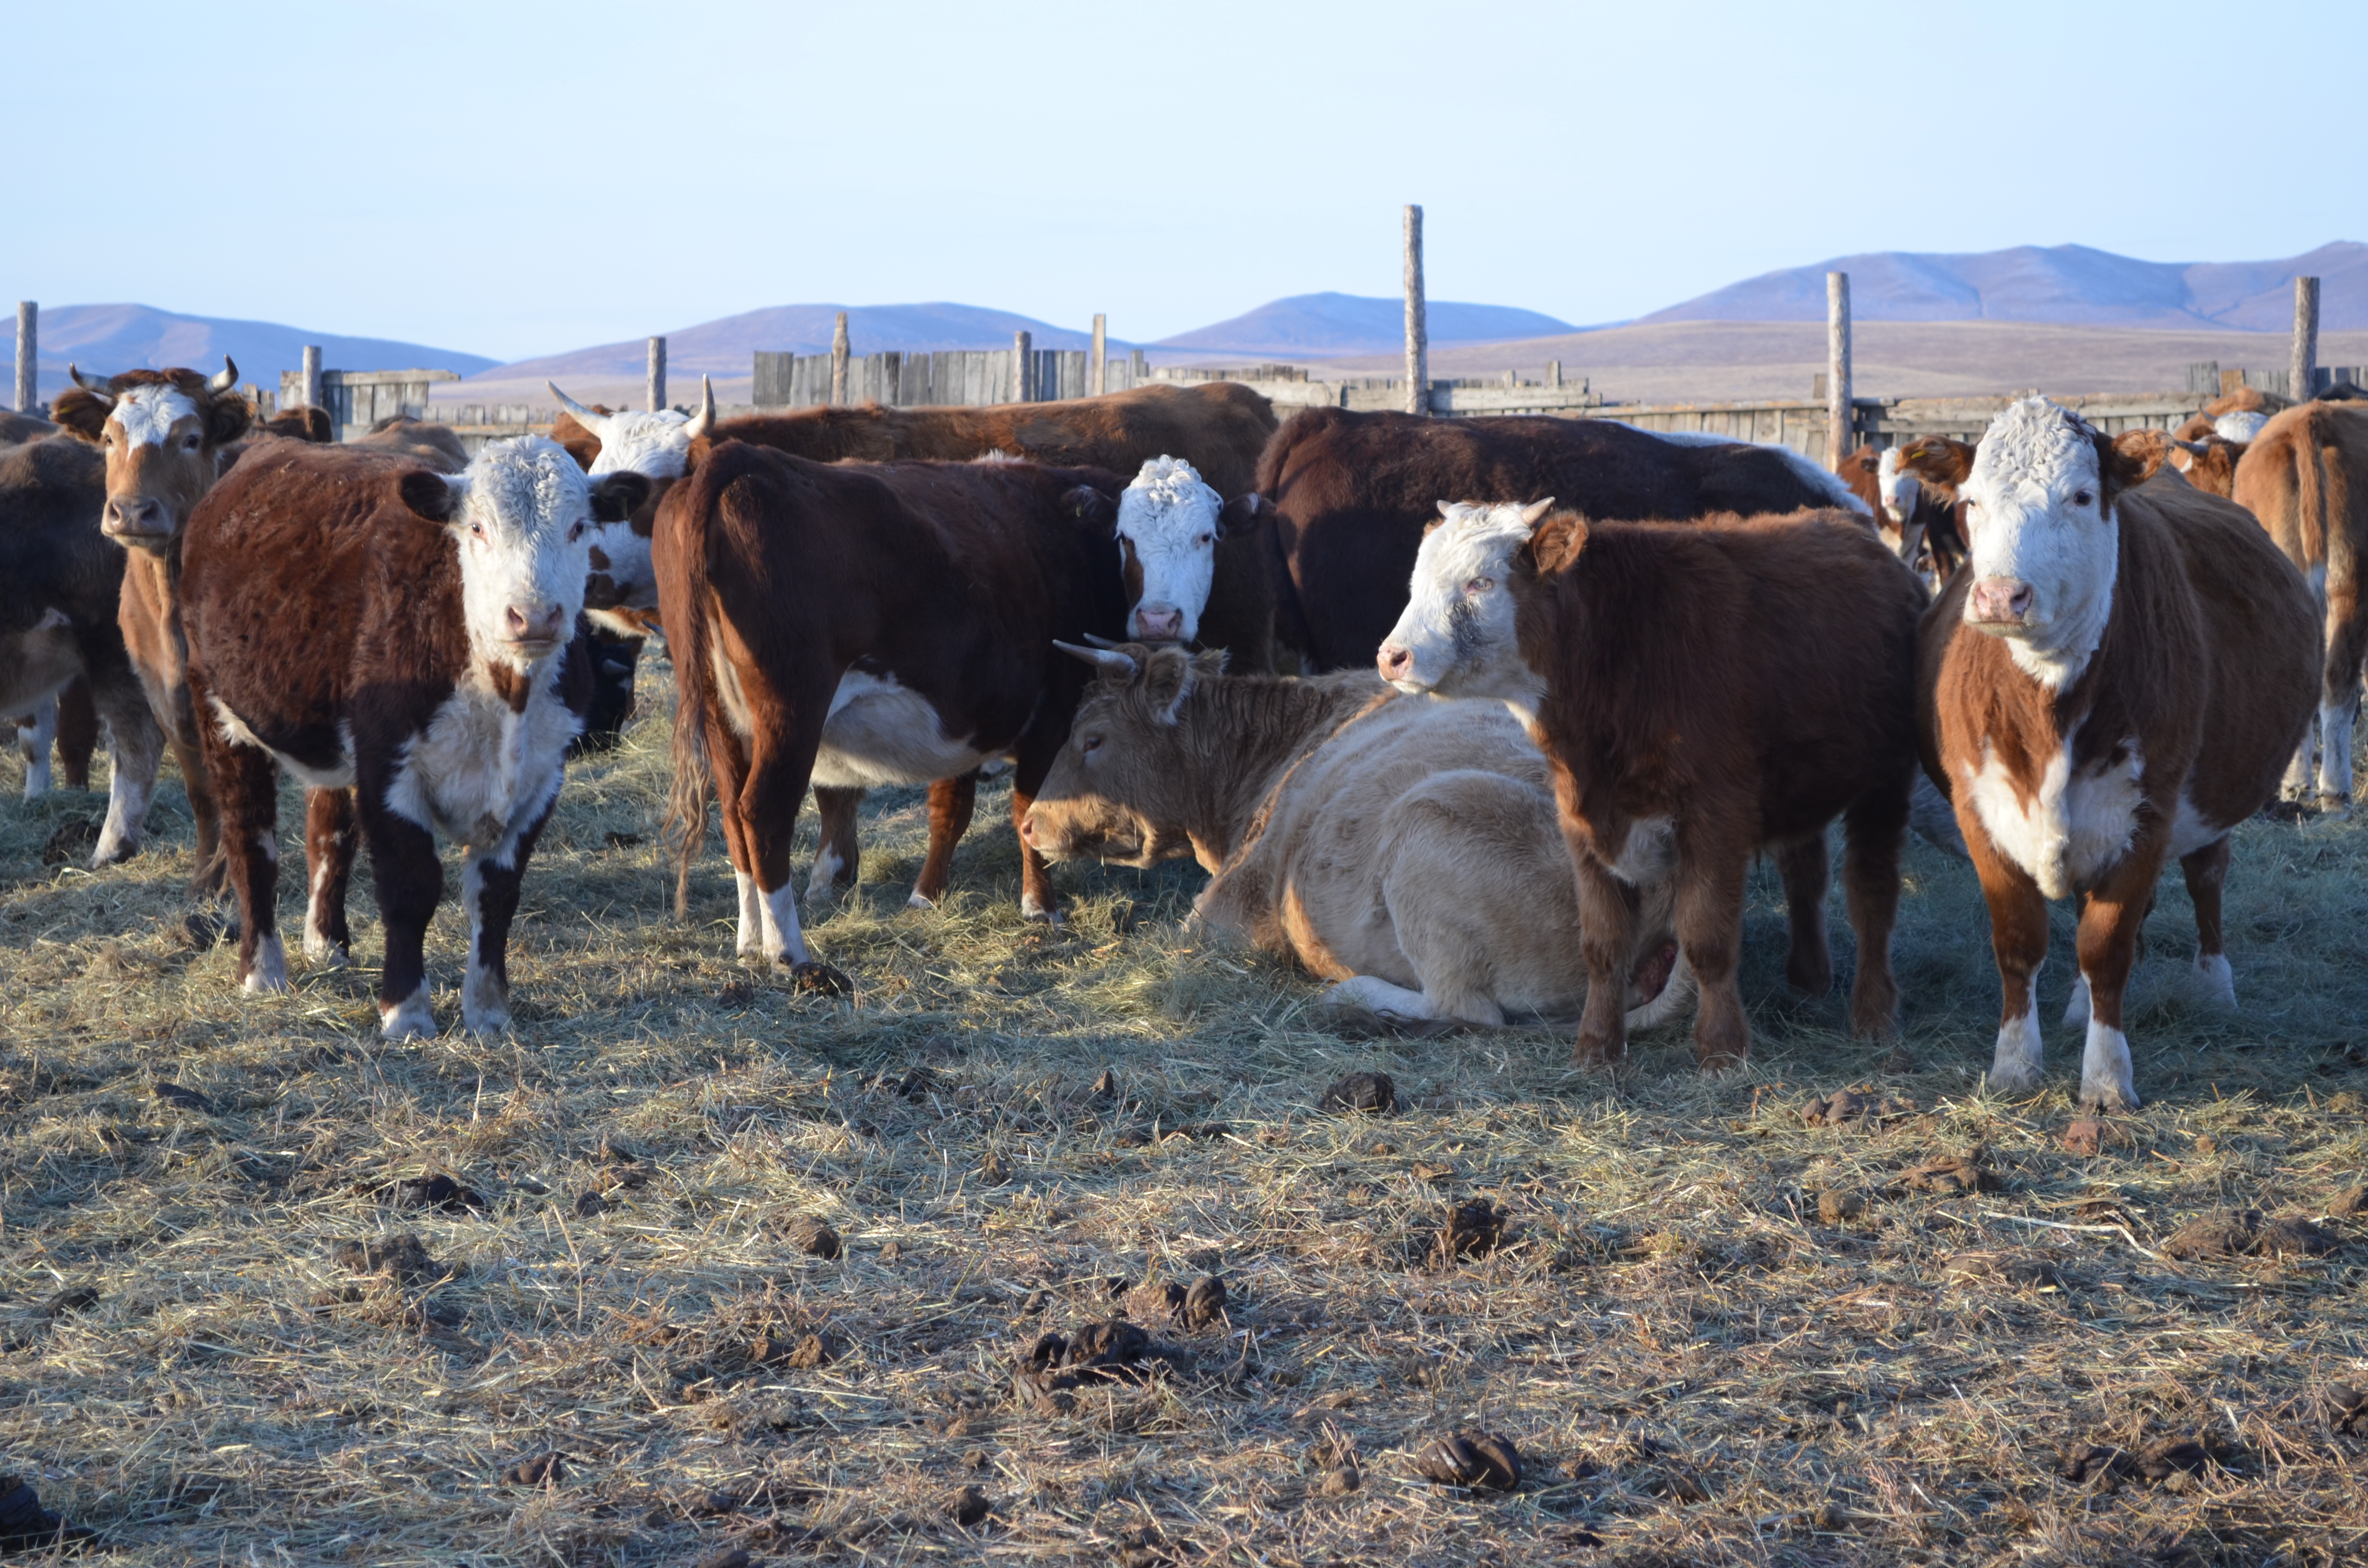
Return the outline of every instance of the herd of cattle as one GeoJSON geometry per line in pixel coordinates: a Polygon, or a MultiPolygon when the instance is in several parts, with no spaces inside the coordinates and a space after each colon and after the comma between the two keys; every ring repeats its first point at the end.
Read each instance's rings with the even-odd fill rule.
{"type": "Polygon", "coordinates": [[[471,458],[447,430],[402,419],[343,444],[307,409],[256,426],[229,368],[81,375],[52,412],[0,430],[0,712],[21,712],[29,794],[49,787],[52,744],[78,785],[103,722],[113,778],[96,867],[135,854],[165,747],[176,755],[198,827],[196,892],[236,896],[245,989],[289,985],[276,912],[279,774],[306,787],[306,955],[342,962],[353,856],[367,844],[383,925],[382,1032],[434,1033],[423,937],[444,889],[438,840],[463,846],[467,1028],[506,1025],[507,928],[570,753],[622,724],[643,639],[665,636],[677,687],[671,812],[687,896],[712,799],[739,891],[738,948],[825,992],[848,984],[805,944],[790,854],[809,789],[821,824],[808,902],[853,884],[864,790],[927,784],[930,841],[912,901],[939,899],[985,766],[1008,761],[1028,917],[1058,920],[1050,860],[1196,858],[1212,874],[1197,917],[1336,982],[1330,1000],[1403,1018],[1491,1023],[1577,1012],[1581,1060],[1616,1060],[1628,1031],[1692,1008],[1701,1062],[1731,1065],[1750,1045],[1736,975],[1747,871],[1765,852],[1786,889],[1793,985],[1828,990],[1827,829],[1840,818],[1858,1033],[1897,1029],[1889,951],[1908,825],[1969,858],[1988,901],[2003,1002],[1992,1084],[2035,1085],[2049,899],[2078,899],[2078,979],[2065,1023],[2087,1028],[2083,1100],[2135,1106],[2123,994],[2164,862],[2179,858],[2197,915],[2197,985],[2234,1005],[2219,913],[2232,828],[2285,793],[2343,810],[2368,621],[2368,409],[2234,397],[2180,431],[2107,437],[2044,398],[2012,403],[1976,444],[1931,437],[1822,468],[1785,449],[1554,418],[1449,420],[1309,409],[1282,425],[1251,388],[1224,381],[999,409],[828,408],[719,420],[710,392],[696,414],[566,406],[552,437],[495,442],[471,458]]]}

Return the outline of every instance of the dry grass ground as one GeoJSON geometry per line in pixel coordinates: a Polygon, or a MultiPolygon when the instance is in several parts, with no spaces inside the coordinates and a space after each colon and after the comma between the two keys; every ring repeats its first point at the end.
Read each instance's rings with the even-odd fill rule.
{"type": "MultiPolygon", "coordinates": [[[[185,802],[165,789],[153,852],[98,876],[43,864],[43,844],[101,808],[96,795],[18,805],[17,762],[0,763],[0,1457],[126,1562],[686,1563],[739,1548],[757,1560],[1272,1563],[2318,1563],[2368,1560],[2368,1437],[2340,1430],[2329,1382],[2368,1383],[2368,1231],[2336,1199],[2363,1179],[2368,827],[2256,823],[2240,831],[2230,926],[2243,1017],[2193,1014],[2176,995],[2191,939],[2183,892],[2165,886],[2134,1029],[2146,1110],[2107,1126],[2097,1153],[2066,1149],[2077,1031],[2050,1028],[2056,1074],[2033,1098],[1984,1093],[1996,994],[1977,893],[1965,869],[1918,846],[1899,949],[1909,1013],[1902,1060],[1844,1039],[1839,1007],[1784,999],[1778,890],[1756,879],[1746,948],[1760,1049],[1748,1073],[1702,1082],[1677,1029],[1645,1038],[1617,1078],[1574,1072],[1560,1030],[1360,1041],[1326,1027],[1306,978],[1181,932],[1198,871],[1064,869],[1065,930],[1023,926],[1002,790],[989,792],[941,913],[903,908],[923,836],[916,792],[875,797],[859,894],[812,923],[817,949],[863,983],[856,1006],[798,1000],[731,957],[728,875],[712,852],[690,926],[669,925],[657,832],[665,727],[644,719],[620,753],[576,767],[526,887],[512,1038],[381,1045],[365,970],[303,972],[288,998],[238,995],[230,951],[191,931],[185,802]],[[1227,1317],[1196,1329],[1132,1308],[1172,1351],[1145,1377],[1038,1394],[1012,1369],[1038,1334],[1107,1319],[1112,1280],[1188,1282],[1213,1271],[1229,1284],[1227,1317]],[[2338,1244],[2327,1254],[2172,1259],[2165,1240],[2187,1220],[2230,1207],[2316,1217],[2338,1244]],[[1416,1477],[1411,1454],[1457,1426],[1511,1437],[1528,1476],[1510,1496],[1445,1490],[1416,1477]],[[2066,1481],[2066,1448],[2193,1439],[2192,1469],[2066,1481]],[[1392,1074],[1408,1107],[1387,1118],[1321,1112],[1324,1086],[1364,1068],[1392,1074]],[[1506,1220],[1501,1246],[1447,1259],[1431,1244],[1452,1207],[1479,1199],[1506,1220]],[[483,1207],[407,1208],[392,1183],[442,1174],[483,1207]],[[1963,1192],[1909,1173],[1941,1155],[1972,1155],[1997,1185],[1963,1192]],[[1871,1119],[1806,1125],[1812,1093],[1869,1088],[1871,1119]],[[407,1233],[425,1249],[380,1265],[338,1248],[407,1233]],[[844,1239],[835,1258],[800,1244],[815,1217],[844,1239]]],[[[430,949],[449,1020],[464,926],[448,905],[430,949]]],[[[375,961],[379,931],[359,893],[359,960],[375,961]]]]}

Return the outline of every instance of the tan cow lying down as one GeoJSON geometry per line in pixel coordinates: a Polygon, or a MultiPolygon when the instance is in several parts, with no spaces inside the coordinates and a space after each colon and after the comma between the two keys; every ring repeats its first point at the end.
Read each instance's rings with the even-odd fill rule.
{"type": "MultiPolygon", "coordinates": [[[[1049,858],[1098,858],[1142,866],[1191,852],[1215,877],[1198,901],[1198,917],[1216,934],[1292,958],[1336,984],[1325,1000],[1391,1017],[1500,1025],[1508,1015],[1572,1015],[1586,996],[1577,893],[1543,756],[1502,705],[1400,697],[1368,671],[1303,679],[1223,675],[1224,655],[1128,644],[1111,651],[1070,650],[1105,671],[1082,699],[1066,744],[1022,826],[1023,838],[1049,858]]],[[[1679,1013],[1693,993],[1671,937],[1671,884],[1665,879],[1641,888],[1627,998],[1629,1028],[1649,1027],[1679,1013]]]]}

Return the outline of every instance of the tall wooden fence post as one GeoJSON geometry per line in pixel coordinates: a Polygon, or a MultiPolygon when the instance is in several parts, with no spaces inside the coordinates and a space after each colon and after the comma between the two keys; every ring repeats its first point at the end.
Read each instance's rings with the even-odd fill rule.
{"type": "Polygon", "coordinates": [[[321,347],[309,345],[302,348],[302,379],[303,403],[306,408],[322,407],[324,387],[321,347]]]}
{"type": "Polygon", "coordinates": [[[833,407],[846,404],[850,348],[847,312],[841,312],[837,314],[831,354],[831,387],[830,401],[833,407]]]}
{"type": "Polygon", "coordinates": [[[1010,401],[1015,403],[1034,402],[1032,367],[1032,334],[1023,330],[1015,332],[1010,401]]]}
{"type": "Polygon", "coordinates": [[[647,399],[649,412],[655,413],[666,408],[666,339],[661,335],[653,335],[647,339],[647,399]]]}
{"type": "Polygon", "coordinates": [[[1420,415],[1429,414],[1426,313],[1422,261],[1422,208],[1410,203],[1404,209],[1404,273],[1406,390],[1406,413],[1420,415]]]}
{"type": "Polygon", "coordinates": [[[1107,349],[1106,314],[1097,312],[1093,319],[1091,360],[1088,370],[1088,395],[1099,396],[1106,392],[1107,349]]]}
{"type": "Polygon", "coordinates": [[[38,304],[34,301],[18,301],[17,311],[16,365],[13,405],[19,414],[30,414],[38,403],[38,304]]]}
{"type": "Polygon", "coordinates": [[[1848,274],[1837,271],[1827,274],[1828,307],[1828,370],[1827,380],[1828,426],[1827,465],[1836,468],[1851,449],[1854,409],[1851,384],[1851,329],[1848,274]]]}
{"type": "Polygon", "coordinates": [[[2298,276],[2295,280],[2295,297],[2289,392],[2295,403],[2308,402],[2314,397],[2320,295],[2320,278],[2298,276]]]}

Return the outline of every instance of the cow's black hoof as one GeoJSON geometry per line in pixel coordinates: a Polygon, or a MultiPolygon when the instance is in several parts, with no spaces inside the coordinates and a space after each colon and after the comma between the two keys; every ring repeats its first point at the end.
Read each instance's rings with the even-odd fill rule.
{"type": "Polygon", "coordinates": [[[836,996],[851,995],[854,989],[853,983],[844,972],[829,965],[814,960],[791,966],[791,977],[793,989],[800,994],[836,996]]]}

